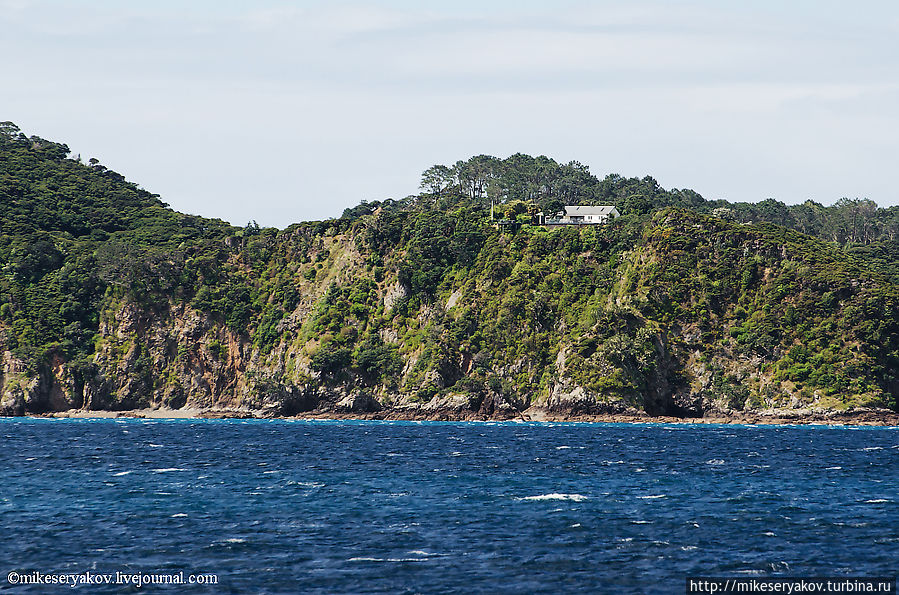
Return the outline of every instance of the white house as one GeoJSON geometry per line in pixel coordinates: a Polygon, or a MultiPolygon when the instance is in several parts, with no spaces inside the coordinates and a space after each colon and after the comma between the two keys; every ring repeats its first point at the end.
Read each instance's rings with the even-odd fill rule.
{"type": "Polygon", "coordinates": [[[615,206],[564,206],[564,213],[560,213],[552,223],[561,224],[600,224],[610,219],[621,217],[615,206]]]}

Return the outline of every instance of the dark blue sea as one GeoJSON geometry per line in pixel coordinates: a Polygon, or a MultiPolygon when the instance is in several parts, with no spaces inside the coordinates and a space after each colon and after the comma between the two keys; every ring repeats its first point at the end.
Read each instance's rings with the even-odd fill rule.
{"type": "MultiPolygon", "coordinates": [[[[215,573],[215,586],[89,586],[75,592],[294,593],[683,593],[686,575],[750,577],[895,575],[899,565],[899,429],[870,427],[407,422],[85,419],[0,419],[0,590],[11,589],[6,573],[215,573]]],[[[37,593],[74,591],[42,585],[17,589],[37,593]]]]}

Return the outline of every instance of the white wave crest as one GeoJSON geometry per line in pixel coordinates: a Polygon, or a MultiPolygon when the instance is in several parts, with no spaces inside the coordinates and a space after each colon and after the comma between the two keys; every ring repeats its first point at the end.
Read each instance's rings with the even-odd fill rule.
{"type": "Polygon", "coordinates": [[[578,502],[586,500],[586,496],[579,494],[552,493],[540,495],[517,498],[517,500],[528,501],[560,500],[568,500],[578,502]]]}
{"type": "Polygon", "coordinates": [[[416,556],[432,557],[439,556],[445,556],[446,554],[437,553],[429,552],[421,550],[412,550],[407,552],[408,554],[416,556]]]}
{"type": "Polygon", "coordinates": [[[355,557],[347,559],[350,562],[388,562],[392,563],[415,562],[425,562],[429,561],[429,558],[386,558],[364,557],[355,557]]]}

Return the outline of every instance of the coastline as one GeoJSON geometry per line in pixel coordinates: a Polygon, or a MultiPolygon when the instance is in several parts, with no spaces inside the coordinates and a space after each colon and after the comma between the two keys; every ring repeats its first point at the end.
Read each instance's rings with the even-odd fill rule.
{"type": "Polygon", "coordinates": [[[117,411],[75,409],[25,416],[35,418],[82,418],[86,419],[119,418],[160,419],[272,419],[315,420],[454,421],[507,421],[530,422],[666,424],[809,425],[868,426],[899,427],[899,412],[881,409],[868,409],[843,412],[831,411],[789,411],[716,413],[703,417],[654,416],[637,413],[614,413],[598,414],[549,412],[542,410],[527,410],[518,415],[489,416],[451,410],[389,409],[376,412],[311,411],[289,416],[272,415],[267,412],[254,410],[200,409],[168,409],[161,408],[117,411]]]}

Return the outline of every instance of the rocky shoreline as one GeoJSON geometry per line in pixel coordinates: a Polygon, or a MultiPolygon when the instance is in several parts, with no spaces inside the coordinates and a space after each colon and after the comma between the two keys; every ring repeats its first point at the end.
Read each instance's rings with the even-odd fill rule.
{"type": "Polygon", "coordinates": [[[778,425],[830,425],[899,427],[899,412],[883,409],[861,409],[849,411],[816,411],[724,412],[711,413],[703,417],[654,416],[639,412],[595,414],[591,413],[555,412],[532,408],[516,414],[486,415],[476,412],[461,412],[457,410],[433,410],[403,407],[371,412],[312,411],[292,416],[279,416],[263,410],[167,408],[108,411],[73,409],[65,411],[28,415],[37,418],[133,418],[156,419],[290,419],[420,421],[498,421],[543,422],[622,423],[644,424],[649,423],[778,425]]]}

